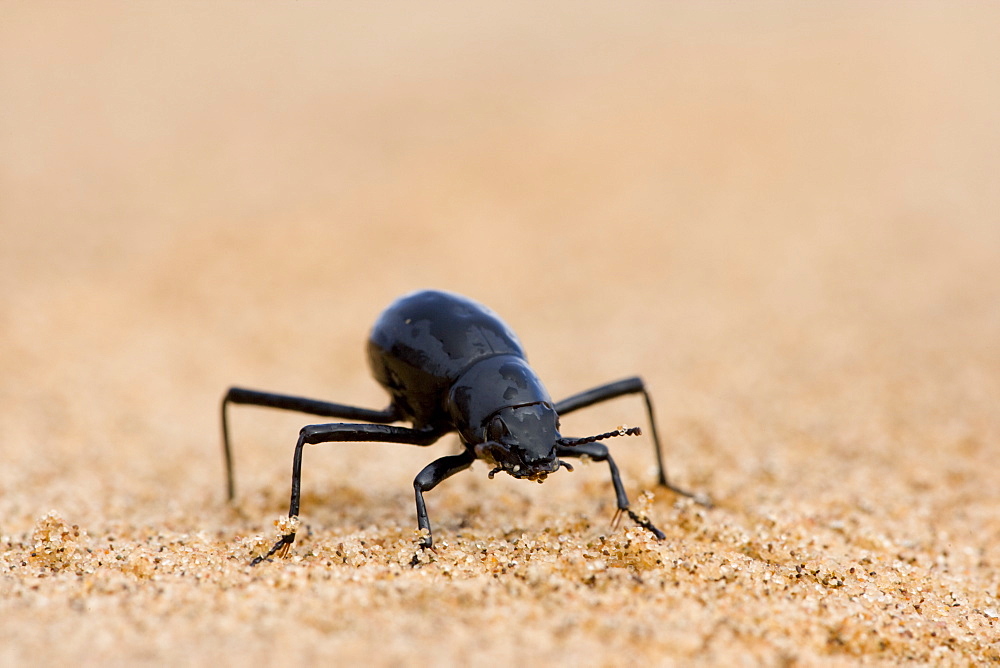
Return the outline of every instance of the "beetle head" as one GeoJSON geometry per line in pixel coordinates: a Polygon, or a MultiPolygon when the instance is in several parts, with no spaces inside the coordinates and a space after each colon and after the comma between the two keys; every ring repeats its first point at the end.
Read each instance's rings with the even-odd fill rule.
{"type": "Polygon", "coordinates": [[[475,446],[476,455],[496,467],[489,474],[490,479],[498,472],[505,472],[514,477],[543,482],[548,475],[563,467],[572,470],[571,466],[557,457],[556,448],[563,443],[558,431],[559,421],[557,413],[547,401],[527,405],[508,407],[500,410],[488,418],[485,435],[486,441],[475,446]]]}
{"type": "Polygon", "coordinates": [[[548,402],[504,408],[490,417],[486,426],[486,440],[475,446],[476,456],[495,466],[488,475],[492,479],[497,472],[505,472],[516,478],[524,478],[542,483],[549,474],[563,468],[573,472],[572,466],[558,457],[559,448],[570,448],[619,436],[641,435],[641,429],[622,426],[613,431],[583,438],[564,438],[558,433],[559,423],[558,415],[548,402]]]}

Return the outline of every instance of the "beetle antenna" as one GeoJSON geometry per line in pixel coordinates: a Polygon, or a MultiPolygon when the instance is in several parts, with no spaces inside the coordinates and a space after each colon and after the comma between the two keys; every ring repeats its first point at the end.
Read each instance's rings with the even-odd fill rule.
{"type": "Polygon", "coordinates": [[[560,438],[557,443],[563,446],[572,447],[603,440],[612,437],[623,436],[640,435],[642,430],[638,427],[632,427],[621,426],[617,430],[593,436],[582,438],[560,438]]]}

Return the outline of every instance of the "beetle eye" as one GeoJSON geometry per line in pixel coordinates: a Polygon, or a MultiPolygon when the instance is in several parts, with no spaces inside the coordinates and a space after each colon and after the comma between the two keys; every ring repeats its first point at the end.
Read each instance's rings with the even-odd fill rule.
{"type": "Polygon", "coordinates": [[[509,436],[509,431],[503,420],[499,416],[492,419],[487,429],[487,439],[490,441],[498,442],[502,441],[504,437],[509,436]]]}

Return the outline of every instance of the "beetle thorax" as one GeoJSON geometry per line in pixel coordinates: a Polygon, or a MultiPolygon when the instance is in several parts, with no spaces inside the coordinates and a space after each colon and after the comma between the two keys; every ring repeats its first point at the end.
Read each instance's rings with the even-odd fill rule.
{"type": "Polygon", "coordinates": [[[459,433],[464,443],[474,445],[487,440],[486,429],[491,418],[503,409],[540,403],[551,403],[551,399],[538,377],[523,358],[513,355],[497,355],[476,362],[464,371],[452,385],[448,394],[445,409],[454,427],[459,433]]]}
{"type": "Polygon", "coordinates": [[[547,392],[524,358],[513,355],[500,355],[479,361],[465,371],[450,390],[448,410],[454,425],[466,445],[475,449],[477,456],[495,467],[494,471],[505,471],[515,477],[540,480],[560,467],[555,451],[559,438],[558,417],[547,392]]]}

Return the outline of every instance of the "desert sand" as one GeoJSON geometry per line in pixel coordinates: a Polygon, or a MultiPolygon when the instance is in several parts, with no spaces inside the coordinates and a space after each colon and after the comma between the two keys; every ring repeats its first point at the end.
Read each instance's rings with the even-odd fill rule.
{"type": "MultiPolygon", "coordinates": [[[[71,3],[7,1],[0,11],[0,666],[93,665],[988,665],[1000,662],[1000,76],[1000,9],[989,3],[550,4],[71,3]],[[225,502],[218,401],[231,384],[382,409],[388,399],[368,373],[364,344],[374,318],[397,296],[428,286],[460,292],[491,306],[518,332],[539,375],[555,398],[638,373],[651,389],[671,477],[717,502],[711,510],[657,487],[649,436],[608,441],[635,506],[666,532],[661,542],[628,522],[612,527],[615,505],[605,466],[593,462],[534,485],[475,466],[427,494],[438,551],[418,554],[411,482],[423,465],[460,447],[453,436],[427,448],[380,444],[322,445],[306,450],[300,534],[288,558],[250,567],[251,555],[273,540],[288,503],[292,446],[308,416],[245,406],[231,410],[239,494],[225,502]]],[[[647,428],[641,399],[626,397],[564,417],[563,433],[583,437],[627,424],[647,428]]]]}

